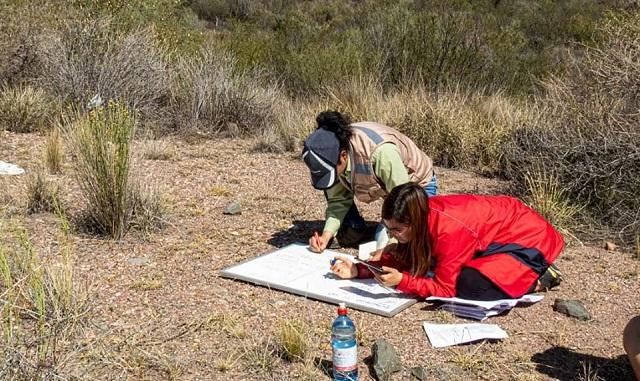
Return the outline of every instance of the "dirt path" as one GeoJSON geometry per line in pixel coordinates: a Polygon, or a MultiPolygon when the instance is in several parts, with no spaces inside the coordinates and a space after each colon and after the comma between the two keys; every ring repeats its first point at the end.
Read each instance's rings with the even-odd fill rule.
{"type": "MultiPolygon", "coordinates": [[[[120,243],[80,233],[76,236],[77,272],[89,283],[95,299],[91,322],[82,333],[86,346],[65,369],[81,378],[124,379],[239,380],[328,379],[320,368],[330,359],[329,326],[336,310],[333,305],[218,277],[222,268],[295,241],[305,241],[312,230],[322,228],[324,197],[310,186],[305,167],[294,155],[250,153],[250,140],[218,140],[190,144],[177,140],[168,140],[175,152],[169,161],[142,160],[138,168],[148,182],[160,183],[167,197],[167,227],[147,235],[130,234],[120,243]],[[279,322],[287,320],[307,325],[313,353],[306,362],[287,362],[274,354],[279,322]],[[243,214],[229,217],[221,212],[231,200],[241,200],[243,214]]],[[[367,360],[374,339],[385,338],[394,344],[406,367],[425,366],[433,379],[570,380],[597,374],[605,379],[632,379],[627,362],[622,357],[621,332],[628,319],[640,312],[639,262],[629,254],[595,247],[570,246],[557,261],[567,280],[559,290],[548,293],[542,302],[489,320],[505,329],[511,337],[501,342],[476,344],[439,350],[431,348],[420,322],[466,322],[419,302],[391,319],[357,311],[351,311],[361,333],[360,367],[361,379],[369,379],[367,360]],[[584,324],[554,312],[551,307],[556,298],[581,299],[595,318],[584,324]]],[[[43,137],[0,133],[0,160],[16,163],[30,171],[40,157],[43,137]]],[[[440,169],[438,173],[442,192],[500,193],[507,184],[463,172],[440,169]]],[[[6,212],[3,218],[26,226],[41,254],[53,251],[56,220],[51,214],[24,215],[6,212]]],[[[55,179],[64,186],[71,218],[81,210],[82,204],[67,161],[63,174],[55,179]]],[[[24,176],[1,180],[17,206],[24,201],[24,176]]],[[[376,220],[380,202],[362,207],[365,217],[376,220]]],[[[399,373],[395,379],[410,379],[409,372],[399,373]]]]}

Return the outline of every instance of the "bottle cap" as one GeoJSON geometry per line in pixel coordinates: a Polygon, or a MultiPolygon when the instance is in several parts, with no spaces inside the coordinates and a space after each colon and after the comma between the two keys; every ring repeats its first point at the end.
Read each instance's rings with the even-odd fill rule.
{"type": "Polygon", "coordinates": [[[340,304],[339,302],[338,313],[340,315],[346,315],[347,313],[346,303],[342,302],[340,304]]]}

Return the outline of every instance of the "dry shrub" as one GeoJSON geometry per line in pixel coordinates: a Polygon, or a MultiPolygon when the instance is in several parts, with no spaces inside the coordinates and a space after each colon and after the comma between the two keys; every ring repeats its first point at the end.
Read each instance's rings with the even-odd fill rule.
{"type": "Polygon", "coordinates": [[[218,134],[222,133],[233,136],[248,135],[258,135],[275,121],[275,102],[280,95],[279,88],[263,83],[260,73],[242,70],[237,67],[236,60],[231,54],[217,52],[212,48],[204,48],[198,57],[179,62],[173,89],[173,99],[178,128],[184,131],[196,130],[209,134],[218,134]]]}
{"type": "Polygon", "coordinates": [[[29,86],[16,86],[0,90],[0,124],[5,129],[15,132],[25,133],[43,130],[47,126],[48,120],[53,110],[52,103],[45,92],[41,89],[34,88],[29,86]]]}
{"type": "Polygon", "coordinates": [[[73,104],[84,105],[98,93],[103,100],[116,99],[124,101],[130,107],[140,111],[144,121],[149,119],[158,121],[168,96],[170,80],[163,53],[157,45],[154,38],[155,34],[152,29],[143,29],[122,36],[113,31],[108,20],[86,20],[67,23],[47,39],[43,39],[41,50],[43,69],[40,83],[64,101],[73,104]]]}
{"type": "Polygon", "coordinates": [[[571,71],[564,77],[550,79],[545,83],[546,93],[541,102],[545,108],[547,123],[518,130],[513,139],[513,148],[509,155],[508,173],[522,182],[525,174],[535,168],[543,168],[557,175],[558,184],[580,203],[584,204],[592,215],[619,232],[620,238],[631,244],[640,231],[640,117],[640,81],[640,13],[623,18],[612,20],[600,28],[604,38],[602,48],[587,48],[582,60],[575,63],[571,71]]]}
{"type": "Polygon", "coordinates": [[[16,85],[22,83],[34,73],[37,60],[37,47],[36,40],[38,34],[33,24],[32,20],[27,19],[26,14],[33,10],[30,5],[24,5],[24,7],[17,7],[6,4],[0,4],[0,85],[16,85]]]}

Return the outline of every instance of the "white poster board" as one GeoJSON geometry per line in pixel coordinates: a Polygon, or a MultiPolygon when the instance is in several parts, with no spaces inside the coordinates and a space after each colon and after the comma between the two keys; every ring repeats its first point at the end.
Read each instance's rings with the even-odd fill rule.
{"type": "Polygon", "coordinates": [[[374,279],[359,279],[347,280],[336,277],[329,269],[331,259],[338,255],[345,255],[334,251],[326,250],[320,254],[309,251],[306,245],[298,244],[292,244],[275,251],[227,268],[220,272],[221,276],[240,280],[281,290],[311,298],[332,303],[344,302],[350,307],[356,309],[390,317],[415,303],[417,300],[397,291],[383,287],[374,279]]]}

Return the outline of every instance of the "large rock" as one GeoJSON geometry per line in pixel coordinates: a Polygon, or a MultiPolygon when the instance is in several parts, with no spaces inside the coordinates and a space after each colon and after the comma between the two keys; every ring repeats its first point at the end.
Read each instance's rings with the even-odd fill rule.
{"type": "Polygon", "coordinates": [[[580,300],[572,300],[556,299],[552,308],[556,311],[577,319],[585,321],[591,320],[591,316],[580,300]]]}
{"type": "Polygon", "coordinates": [[[384,339],[377,339],[372,348],[373,367],[376,378],[381,381],[385,381],[390,380],[391,375],[396,372],[402,370],[402,364],[393,345],[384,339]]]}

